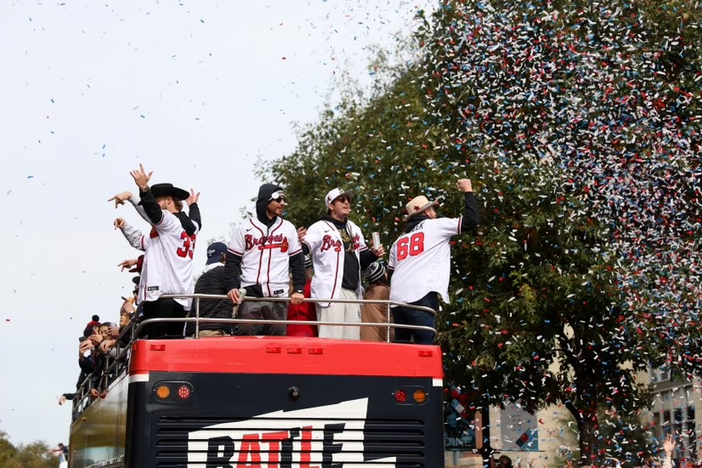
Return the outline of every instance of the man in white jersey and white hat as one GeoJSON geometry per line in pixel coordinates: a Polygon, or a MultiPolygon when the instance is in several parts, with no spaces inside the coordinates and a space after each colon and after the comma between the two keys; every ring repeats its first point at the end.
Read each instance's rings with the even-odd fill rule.
{"type": "MultiPolygon", "coordinates": [[[[324,203],[328,213],[307,229],[301,229],[299,233],[306,253],[311,253],[313,261],[314,273],[311,284],[311,297],[319,299],[346,299],[357,300],[362,298],[361,287],[361,270],[385,254],[382,245],[372,251],[368,248],[360,228],[348,218],[351,208],[351,194],[339,188],[335,188],[327,193],[324,203]]],[[[316,303],[318,321],[357,323],[361,322],[361,311],[359,303],[327,303],[323,302],[316,303]]],[[[360,327],[336,325],[318,325],[319,337],[360,340],[360,327]]]]}
{"type": "MultiPolygon", "coordinates": [[[[407,214],[404,219],[407,224],[402,234],[391,247],[388,268],[391,280],[390,300],[415,305],[428,307],[439,313],[439,299],[449,303],[448,287],[450,278],[451,255],[450,244],[451,237],[477,227],[479,223],[476,198],[473,193],[470,179],[462,179],[457,181],[457,188],[464,193],[464,209],[463,216],[456,218],[438,218],[434,208],[439,202],[431,202],[424,196],[417,196],[406,205],[407,214]]],[[[430,313],[404,307],[395,307],[391,309],[394,323],[423,326],[435,328],[435,316],[430,313]]],[[[395,328],[395,341],[431,344],[435,334],[429,331],[395,328]]]]}
{"type": "MultiPolygon", "coordinates": [[[[290,297],[293,304],[299,304],[304,298],[304,288],[306,280],[304,258],[295,227],[282,217],[286,204],[286,197],[282,188],[273,184],[263,184],[259,189],[256,205],[256,216],[247,219],[235,229],[228,247],[225,265],[225,285],[230,299],[237,305],[240,301],[239,287],[245,289],[247,298],[251,297],[264,298],[268,297],[285,298],[290,297]],[[292,273],[293,290],[289,292],[290,286],[290,273],[292,273]]],[[[238,309],[238,318],[257,320],[286,320],[288,304],[281,301],[244,301],[238,309]]],[[[286,335],[286,326],[281,324],[251,324],[239,323],[238,328],[238,335],[286,335]]]]}
{"type": "MultiPolygon", "coordinates": [[[[193,294],[193,258],[196,236],[202,226],[198,204],[199,193],[185,191],[168,183],[149,185],[152,172],[147,173],[140,163],[140,169],[129,172],[139,189],[139,201],[129,192],[124,192],[112,198],[117,206],[129,200],[141,215],[152,224],[151,232],[146,236],[119,217],[114,223],[115,227],[120,229],[133,247],[144,251],[144,258],[139,285],[138,302],[142,303],[143,320],[154,318],[184,318],[190,310],[191,299],[165,299],[160,297],[165,294],[193,294]],[[183,200],[189,205],[189,214],[182,212],[183,200]]],[[[183,323],[155,323],[146,326],[144,333],[148,338],[179,337],[183,335],[183,323]]]]}

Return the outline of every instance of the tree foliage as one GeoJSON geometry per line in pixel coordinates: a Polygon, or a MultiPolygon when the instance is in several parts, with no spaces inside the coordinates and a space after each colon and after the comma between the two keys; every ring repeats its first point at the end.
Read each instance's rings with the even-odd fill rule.
{"type": "Polygon", "coordinates": [[[48,445],[42,442],[34,442],[30,444],[16,447],[10,442],[6,433],[0,431],[0,466],[4,468],[54,468],[58,466],[59,462],[58,457],[53,455],[48,445]]]}
{"type": "Polygon", "coordinates": [[[446,377],[463,387],[477,390],[477,405],[515,401],[532,412],[554,402],[566,405],[579,425],[581,462],[600,464],[613,448],[602,440],[597,411],[602,407],[613,414],[628,414],[649,404],[649,394],[636,380],[636,371],[666,363],[686,375],[698,371],[698,309],[701,296],[699,251],[702,204],[700,197],[700,63],[700,9],[686,2],[562,1],[549,2],[442,0],[432,18],[419,17],[417,60],[393,68],[392,78],[365,100],[350,95],[300,134],[297,150],[262,170],[284,186],[292,202],[288,217],[299,225],[309,225],[324,211],[323,194],[337,186],[355,190],[355,217],[366,233],[378,230],[387,246],[399,235],[403,205],[417,194],[444,198],[443,214],[455,217],[460,212],[460,199],[454,188],[456,178],[470,176],[480,203],[481,227],[477,233],[456,238],[453,250],[452,303],[439,314],[440,342],[446,354],[446,377]]]}

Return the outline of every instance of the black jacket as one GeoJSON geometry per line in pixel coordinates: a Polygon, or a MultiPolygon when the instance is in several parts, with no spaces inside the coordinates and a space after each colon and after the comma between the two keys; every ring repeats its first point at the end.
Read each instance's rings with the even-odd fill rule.
{"type": "MultiPolygon", "coordinates": [[[[225,284],[225,271],[224,264],[219,264],[203,273],[197,280],[194,290],[195,294],[210,294],[227,295],[227,290],[225,284]]],[[[200,317],[209,318],[232,318],[233,303],[228,299],[200,299],[200,317]]],[[[231,333],[231,324],[201,323],[200,330],[221,330],[229,334],[231,333]]],[[[186,335],[193,335],[195,331],[195,323],[188,323],[186,330],[186,335]]],[[[190,317],[195,317],[196,312],[194,301],[190,313],[190,317]]]]}

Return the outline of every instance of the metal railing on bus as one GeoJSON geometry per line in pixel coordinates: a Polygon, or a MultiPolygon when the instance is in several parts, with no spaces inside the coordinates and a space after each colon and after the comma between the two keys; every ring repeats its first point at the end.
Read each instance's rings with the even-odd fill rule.
{"type": "MultiPolygon", "coordinates": [[[[395,324],[391,322],[390,308],[399,306],[425,312],[435,316],[437,312],[428,307],[408,304],[402,302],[386,300],[342,299],[318,299],[306,298],[301,301],[305,303],[317,303],[330,304],[334,303],[361,304],[377,304],[386,306],[386,322],[381,325],[377,322],[346,322],[314,320],[310,321],[290,320],[250,319],[235,318],[229,319],[200,317],[200,303],[201,299],[222,300],[229,300],[228,296],[211,294],[192,294],[188,295],[166,294],[160,298],[179,299],[193,299],[194,304],[195,316],[178,319],[169,318],[149,319],[142,321],[134,331],[137,337],[144,326],[150,323],[167,322],[174,322],[195,323],[195,332],[194,337],[199,337],[199,323],[218,323],[272,325],[325,325],[347,327],[382,327],[386,329],[386,341],[390,342],[390,330],[397,328],[428,331],[436,337],[436,330],[432,327],[402,324],[395,324]]],[[[244,296],[243,302],[290,302],[292,298],[284,297],[263,297],[263,298],[244,296]]],[[[238,305],[233,305],[233,316],[237,314],[238,305]]],[[[132,340],[136,337],[132,335],[132,340]]]]}
{"type": "MultiPolygon", "coordinates": [[[[136,316],[120,332],[113,350],[113,357],[106,356],[104,366],[97,380],[93,374],[87,376],[78,387],[73,402],[73,420],[77,414],[87,408],[94,397],[89,394],[94,382],[98,382],[99,393],[108,388],[126,369],[132,343],[138,338],[146,326],[155,323],[195,323],[195,332],[191,338],[199,339],[200,323],[227,324],[233,326],[237,324],[272,325],[325,325],[347,327],[383,327],[386,332],[385,342],[390,342],[391,330],[400,329],[427,331],[436,336],[436,329],[428,326],[397,324],[391,322],[390,308],[398,306],[421,311],[435,316],[437,312],[428,307],[387,300],[339,299],[320,299],[304,298],[302,303],[322,303],[326,304],[337,303],[377,304],[386,306],[386,322],[349,322],[306,320],[283,320],[200,317],[200,300],[230,300],[227,295],[204,294],[170,294],[160,296],[165,299],[193,299],[192,313],[193,309],[196,316],[179,318],[155,318],[140,320],[136,316]]],[[[242,302],[290,302],[292,298],[282,297],[265,297],[261,298],[244,296],[242,302]]],[[[241,304],[232,304],[232,317],[235,317],[241,304]]]]}

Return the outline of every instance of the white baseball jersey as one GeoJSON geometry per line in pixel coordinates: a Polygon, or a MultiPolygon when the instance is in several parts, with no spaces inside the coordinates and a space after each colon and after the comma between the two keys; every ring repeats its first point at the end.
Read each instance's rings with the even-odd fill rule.
{"type": "MultiPolygon", "coordinates": [[[[325,220],[320,220],[310,226],[303,241],[309,247],[313,262],[314,274],[311,284],[311,298],[335,299],[339,298],[343,278],[345,254],[341,235],[336,227],[332,222],[325,220]]],[[[360,252],[367,250],[365,240],[359,227],[348,219],[349,233],[353,243],[352,247],[359,263],[359,279],[360,277],[360,252]]],[[[358,298],[362,297],[360,281],[356,293],[358,298]]],[[[331,304],[319,304],[323,307],[327,307],[331,304]]]]}
{"type": "Polygon", "coordinates": [[[287,297],[290,283],[289,268],[289,258],[302,251],[298,238],[296,228],[287,220],[277,217],[273,225],[269,228],[257,219],[250,218],[236,228],[227,249],[233,254],[242,257],[240,283],[242,287],[261,284],[264,297],[280,296],[287,297]]]}
{"type": "MultiPolygon", "coordinates": [[[[196,235],[199,229],[195,222],[196,230],[193,235],[188,235],[183,228],[180,220],[172,213],[166,210],[162,210],[163,215],[161,221],[153,226],[149,235],[144,235],[137,229],[125,224],[123,233],[132,246],[144,252],[144,258],[139,285],[138,301],[154,301],[164,294],[192,294],[194,289],[193,280],[193,254],[195,246],[196,235]]],[[[174,299],[184,307],[186,311],[190,309],[191,299],[174,299]]]]}
{"type": "Polygon", "coordinates": [[[430,292],[435,291],[439,293],[445,302],[449,302],[448,288],[450,277],[450,262],[451,258],[450,241],[451,236],[460,234],[462,218],[441,218],[439,219],[427,219],[418,223],[411,232],[402,234],[392,246],[390,252],[388,267],[394,271],[391,278],[390,300],[408,303],[414,302],[422,298],[430,292]]]}

